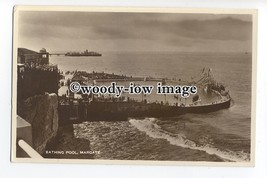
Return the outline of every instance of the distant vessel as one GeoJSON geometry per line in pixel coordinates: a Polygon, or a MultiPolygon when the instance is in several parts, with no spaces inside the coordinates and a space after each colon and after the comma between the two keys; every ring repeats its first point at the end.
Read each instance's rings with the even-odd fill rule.
{"type": "Polygon", "coordinates": [[[81,52],[68,52],[64,55],[67,56],[102,56],[102,54],[97,52],[85,50],[86,51],[79,53],[81,52]]]}

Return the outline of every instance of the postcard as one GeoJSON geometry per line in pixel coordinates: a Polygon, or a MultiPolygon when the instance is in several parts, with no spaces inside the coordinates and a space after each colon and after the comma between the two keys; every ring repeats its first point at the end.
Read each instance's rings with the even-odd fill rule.
{"type": "Polygon", "coordinates": [[[256,47],[257,33],[257,10],[209,9],[142,8],[71,7],[37,6],[15,6],[14,11],[13,82],[12,141],[11,162],[119,164],[183,165],[234,166],[253,166],[255,151],[256,47]]]}

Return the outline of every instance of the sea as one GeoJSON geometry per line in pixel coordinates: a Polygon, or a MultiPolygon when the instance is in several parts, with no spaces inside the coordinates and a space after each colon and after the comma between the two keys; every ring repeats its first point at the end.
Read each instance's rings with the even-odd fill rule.
{"type": "Polygon", "coordinates": [[[90,144],[91,150],[100,151],[100,154],[95,155],[95,159],[108,160],[148,160],[179,161],[197,161],[220,162],[247,162],[251,160],[251,126],[252,121],[251,117],[252,77],[252,58],[251,54],[243,53],[211,53],[153,52],[103,52],[101,57],[82,57],[50,56],[50,63],[58,65],[59,69],[64,72],[69,71],[103,72],[129,76],[148,77],[177,79],[188,80],[198,76],[203,69],[209,69],[216,80],[224,85],[229,92],[233,101],[230,108],[206,114],[187,114],[179,116],[167,118],[154,118],[150,117],[140,118],[130,118],[126,121],[88,121],[74,125],[74,137],[86,139],[90,144]]]}

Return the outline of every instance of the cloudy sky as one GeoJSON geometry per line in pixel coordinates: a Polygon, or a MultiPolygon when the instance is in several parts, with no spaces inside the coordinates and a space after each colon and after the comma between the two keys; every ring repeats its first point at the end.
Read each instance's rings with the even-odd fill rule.
{"type": "Polygon", "coordinates": [[[235,51],[240,52],[251,51],[252,31],[252,20],[250,15],[223,15],[201,14],[153,13],[93,12],[31,12],[19,11],[19,24],[18,29],[19,33],[18,46],[36,50],[38,50],[44,47],[49,51],[82,51],[86,49],[100,52],[109,51],[158,51],[205,52],[233,52],[235,51]]]}

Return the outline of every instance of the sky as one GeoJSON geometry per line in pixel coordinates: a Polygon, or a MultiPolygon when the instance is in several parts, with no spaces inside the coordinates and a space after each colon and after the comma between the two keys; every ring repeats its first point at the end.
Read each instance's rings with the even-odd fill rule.
{"type": "Polygon", "coordinates": [[[48,11],[19,11],[18,22],[18,47],[28,48],[37,51],[42,48],[46,48],[49,51],[83,51],[85,50],[102,52],[109,51],[166,51],[189,52],[251,52],[252,44],[252,15],[241,15],[195,14],[169,13],[138,13],[116,12],[86,12],[48,11]]]}

